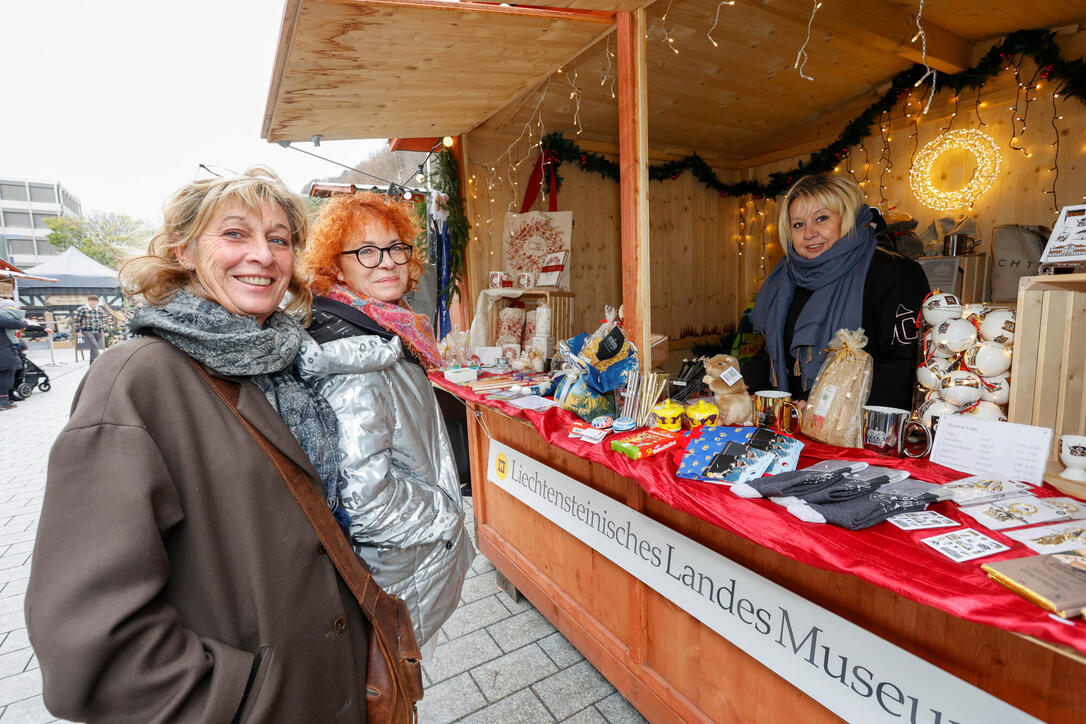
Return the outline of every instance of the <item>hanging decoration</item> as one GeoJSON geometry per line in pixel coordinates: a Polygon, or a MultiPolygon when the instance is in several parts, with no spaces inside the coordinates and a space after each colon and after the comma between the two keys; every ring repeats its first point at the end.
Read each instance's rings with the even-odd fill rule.
{"type": "Polygon", "coordinates": [[[465,260],[469,237],[469,224],[466,216],[464,200],[461,195],[457,160],[450,149],[444,147],[435,154],[436,172],[433,177],[434,188],[445,195],[447,200],[442,204],[442,208],[449,213],[446,223],[448,238],[448,282],[439,291],[439,300],[446,305],[451,303],[453,294],[463,298],[461,286],[466,270],[465,260]]]}
{"type": "Polygon", "coordinates": [[[994,185],[1001,169],[1001,157],[998,144],[992,137],[978,130],[962,129],[942,134],[924,146],[917,155],[909,174],[909,185],[916,198],[927,207],[939,211],[950,211],[972,206],[974,202],[994,185]],[[977,162],[976,170],[968,182],[960,188],[947,191],[936,188],[932,181],[932,170],[935,163],[944,154],[957,149],[969,152],[977,162]]]}
{"type": "MultiPolygon", "coordinates": [[[[770,174],[767,182],[748,180],[732,183],[723,183],[703,159],[695,153],[681,159],[649,166],[649,180],[675,179],[688,170],[702,184],[722,197],[737,196],[774,197],[784,192],[801,176],[831,171],[849,155],[849,149],[862,143],[882,116],[890,111],[915,88],[918,81],[930,75],[924,65],[917,64],[893,77],[888,91],[846,126],[838,138],[791,169],[770,174]]],[[[1039,68],[1040,76],[1055,84],[1057,93],[1086,103],[1086,64],[1082,59],[1066,60],[1060,57],[1060,49],[1054,40],[1055,33],[1043,29],[1017,31],[989,50],[976,66],[952,75],[941,76],[940,90],[950,90],[957,94],[966,89],[979,89],[1004,69],[1009,61],[1019,56],[1031,57],[1039,68]]],[[[585,151],[558,131],[543,137],[542,146],[554,161],[545,168],[544,184],[549,184],[549,173],[557,173],[561,163],[574,163],[581,169],[615,181],[619,179],[619,165],[601,154],[585,151]]],[[[869,178],[869,164],[864,163],[865,180],[869,178]]]]}

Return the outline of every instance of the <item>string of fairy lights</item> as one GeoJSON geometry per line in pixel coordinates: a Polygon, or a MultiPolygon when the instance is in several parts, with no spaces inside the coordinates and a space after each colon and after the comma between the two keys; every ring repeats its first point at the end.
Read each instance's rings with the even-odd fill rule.
{"type": "MultiPolygon", "coordinates": [[[[978,129],[954,129],[962,110],[964,85],[950,76],[950,84],[938,84],[953,91],[943,111],[946,121],[927,144],[922,144],[920,124],[928,119],[937,88],[938,72],[929,65],[927,35],[923,22],[924,0],[919,0],[914,20],[916,31],[910,42],[919,44],[921,65],[909,88],[897,91],[902,113],[897,117],[892,104],[883,107],[877,119],[877,134],[863,135],[835,151],[833,171],[847,173],[871,197],[877,194],[880,206],[893,211],[897,203],[887,196],[888,182],[894,176],[895,132],[907,133],[908,185],[919,203],[942,212],[968,210],[993,183],[1002,166],[998,144],[981,130],[989,125],[980,112],[991,104],[982,97],[983,78],[967,85],[976,90],[971,109],[978,129]],[[938,189],[930,174],[943,154],[962,150],[975,158],[976,170],[962,187],[949,192],[938,189]],[[869,136],[877,142],[877,157],[867,146],[869,136]]],[[[518,137],[492,161],[481,164],[483,171],[468,175],[469,193],[474,200],[485,189],[488,213],[485,224],[492,239],[496,200],[502,188],[512,193],[506,209],[513,210],[521,190],[517,171],[543,153],[542,196],[546,198],[550,173],[556,176],[559,165],[571,161],[569,150],[580,157],[581,169],[617,179],[617,164],[572,145],[561,155],[548,151],[547,138],[563,138],[561,134],[547,134],[543,118],[544,105],[552,86],[553,75],[542,84],[539,95],[518,137]]],[[[1039,62],[1031,75],[1022,70],[1026,52],[1006,52],[1003,69],[1012,73],[1016,85],[1014,102],[1010,109],[1010,137],[1006,147],[1030,159],[1033,154],[1026,142],[1027,128],[1033,128],[1029,113],[1053,66],[1039,62]]],[[[757,191],[758,182],[738,184],[755,190],[734,192],[751,198],[737,201],[735,242],[740,259],[748,254],[757,237],[761,250],[758,258],[759,280],[766,277],[768,235],[773,231],[768,214],[775,195],[757,191]]],[[[666,174],[676,179],[685,169],[694,172],[699,181],[728,198],[732,193],[696,155],[679,162],[668,162],[666,174]]],[[[1058,108],[1059,92],[1052,92],[1051,101],[1051,184],[1043,193],[1051,196],[1054,209],[1059,210],[1056,188],[1059,177],[1060,129],[1058,108]]],[[[579,67],[558,69],[568,86],[570,123],[579,137],[584,130],[581,114],[583,91],[579,84],[579,67]]],[[[801,79],[816,80],[808,68],[808,51],[823,1],[813,0],[805,34],[793,64],[801,79]]],[[[651,20],[644,38],[658,37],[674,55],[680,52],[669,16],[673,0],[669,0],[653,31],[651,20]]],[[[617,61],[609,34],[603,47],[604,66],[599,75],[599,87],[608,89],[612,100],[616,99],[617,61]]],[[[718,49],[723,39],[718,40],[722,19],[737,0],[718,0],[703,41],[718,49]]],[[[659,180],[664,177],[650,169],[650,179],[659,180]]]]}

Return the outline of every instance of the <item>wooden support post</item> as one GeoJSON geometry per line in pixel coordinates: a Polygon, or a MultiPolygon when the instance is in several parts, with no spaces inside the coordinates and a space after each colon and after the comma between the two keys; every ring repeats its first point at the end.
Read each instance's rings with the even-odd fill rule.
{"type": "Polygon", "coordinates": [[[651,369],[651,301],[649,279],[649,212],[648,201],[647,82],[644,9],[631,12],[616,12],[618,84],[621,243],[622,255],[622,293],[626,334],[638,348],[643,373],[651,369]]]}

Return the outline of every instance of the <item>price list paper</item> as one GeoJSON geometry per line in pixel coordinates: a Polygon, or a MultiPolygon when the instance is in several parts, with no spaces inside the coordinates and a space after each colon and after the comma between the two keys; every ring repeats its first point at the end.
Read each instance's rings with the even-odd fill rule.
{"type": "Polygon", "coordinates": [[[1007,479],[1023,481],[1038,485],[1043,482],[1052,441],[1053,433],[1050,428],[987,420],[961,415],[945,415],[940,418],[930,459],[934,462],[969,474],[992,475],[1007,479]]]}

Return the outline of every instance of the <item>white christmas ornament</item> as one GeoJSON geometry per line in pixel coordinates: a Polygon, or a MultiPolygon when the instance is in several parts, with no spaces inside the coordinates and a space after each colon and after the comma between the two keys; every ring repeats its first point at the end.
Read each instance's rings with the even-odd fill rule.
{"type": "Polygon", "coordinates": [[[980,303],[962,304],[962,318],[979,323],[983,319],[985,315],[991,311],[990,307],[986,304],[980,303]]]}
{"type": "Polygon", "coordinates": [[[919,367],[917,371],[917,380],[925,389],[932,390],[936,390],[940,389],[941,378],[947,374],[953,360],[935,357],[929,360],[919,367]]]}
{"type": "Polygon", "coordinates": [[[981,335],[984,340],[998,343],[1009,347],[1013,343],[1015,328],[1015,313],[1011,310],[1000,309],[992,311],[985,316],[980,326],[981,335]]]}
{"type": "Polygon", "coordinates": [[[929,356],[946,359],[952,356],[950,353],[937,346],[934,341],[934,329],[930,329],[925,332],[924,343],[924,348],[929,356]]]}
{"type": "Polygon", "coordinates": [[[958,318],[943,320],[934,330],[933,340],[937,348],[942,350],[950,355],[955,355],[966,350],[978,342],[978,336],[976,328],[973,323],[965,319],[958,318]]]}
{"type": "Polygon", "coordinates": [[[926,425],[930,427],[932,422],[932,417],[958,413],[959,408],[941,399],[932,399],[921,404],[917,411],[917,417],[926,425]]]}
{"type": "Polygon", "coordinates": [[[1010,381],[1007,373],[989,378],[981,378],[986,385],[981,387],[981,399],[999,405],[1007,404],[1009,400],[1010,381]]]}
{"type": "Polygon", "coordinates": [[[962,306],[956,295],[945,293],[938,293],[929,297],[922,305],[922,312],[925,322],[932,327],[936,327],[939,323],[948,319],[961,318],[962,314],[962,306]]]}
{"type": "Polygon", "coordinates": [[[976,405],[961,412],[962,415],[972,415],[979,418],[994,421],[1006,421],[1006,417],[1003,413],[1002,408],[994,403],[985,401],[979,401],[976,405]]]}
{"type": "Polygon", "coordinates": [[[983,377],[993,377],[1005,373],[1010,369],[1012,354],[1010,348],[995,342],[981,342],[968,348],[962,358],[965,366],[983,377]]]}
{"type": "Polygon", "coordinates": [[[944,400],[959,407],[964,407],[980,400],[983,386],[979,377],[971,372],[960,370],[948,373],[941,379],[941,394],[944,400]]]}

